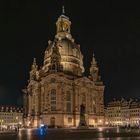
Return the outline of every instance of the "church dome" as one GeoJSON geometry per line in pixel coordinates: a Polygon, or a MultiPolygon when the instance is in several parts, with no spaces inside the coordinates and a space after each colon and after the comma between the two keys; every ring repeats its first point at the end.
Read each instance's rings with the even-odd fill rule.
{"type": "Polygon", "coordinates": [[[60,63],[61,64],[63,68],[63,72],[69,74],[80,76],[82,76],[83,72],[84,72],[83,61],[83,56],[80,50],[80,45],[76,44],[73,39],[70,32],[70,28],[71,22],[70,23],[69,18],[63,15],[61,15],[58,19],[56,23],[57,31],[56,36],[55,34],[55,39],[52,41],[48,41],[48,46],[45,52],[44,60],[44,64],[43,69],[46,73],[47,72],[49,71],[49,67],[51,64],[51,57],[54,45],[56,42],[59,52],[61,58],[60,63]]]}
{"type": "Polygon", "coordinates": [[[61,54],[62,55],[70,55],[74,56],[78,58],[80,58],[81,51],[80,50],[78,45],[70,40],[66,38],[65,38],[59,41],[60,48],[59,50],[61,54]]]}

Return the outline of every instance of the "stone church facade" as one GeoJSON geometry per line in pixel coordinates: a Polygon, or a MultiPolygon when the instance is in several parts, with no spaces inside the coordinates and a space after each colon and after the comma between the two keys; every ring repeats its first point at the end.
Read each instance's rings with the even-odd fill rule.
{"type": "Polygon", "coordinates": [[[71,27],[71,22],[67,16],[63,13],[58,19],[56,23],[56,34],[53,41],[48,40],[48,46],[46,49],[44,57],[44,62],[42,68],[39,69],[36,63],[36,59],[34,59],[31,69],[30,74],[30,78],[26,87],[27,88],[23,90],[24,94],[24,110],[25,108],[24,117],[25,125],[35,127],[39,127],[40,123],[44,123],[49,126],[56,127],[78,127],[80,118],[80,104],[84,105],[85,109],[85,119],[88,126],[94,126],[103,125],[104,121],[104,87],[103,83],[100,78],[99,74],[99,70],[94,55],[92,59],[90,69],[90,73],[88,77],[85,77],[84,75],[83,56],[80,49],[80,45],[76,43],[72,36],[70,31],[71,27]]]}

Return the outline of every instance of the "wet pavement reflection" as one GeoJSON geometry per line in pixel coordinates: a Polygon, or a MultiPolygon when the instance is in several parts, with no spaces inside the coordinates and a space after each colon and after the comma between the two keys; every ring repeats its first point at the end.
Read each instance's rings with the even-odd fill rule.
{"type": "Polygon", "coordinates": [[[130,131],[126,130],[121,130],[117,128],[110,129],[106,128],[98,128],[100,129],[84,130],[66,129],[49,129],[46,131],[45,131],[38,129],[23,129],[18,131],[20,132],[16,133],[6,133],[4,134],[0,133],[0,140],[140,140],[140,130],[134,130],[130,131]]]}

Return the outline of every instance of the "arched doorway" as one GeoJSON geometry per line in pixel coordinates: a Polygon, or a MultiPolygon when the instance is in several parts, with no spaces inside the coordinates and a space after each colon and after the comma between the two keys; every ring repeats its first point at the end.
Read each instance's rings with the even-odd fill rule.
{"type": "Polygon", "coordinates": [[[51,117],[50,120],[50,125],[51,127],[55,127],[55,117],[51,117]]]}

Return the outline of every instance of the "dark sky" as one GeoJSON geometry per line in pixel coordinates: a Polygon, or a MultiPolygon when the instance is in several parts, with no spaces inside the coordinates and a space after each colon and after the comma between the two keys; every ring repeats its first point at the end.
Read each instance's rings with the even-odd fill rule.
{"type": "Polygon", "coordinates": [[[34,57],[36,57],[38,64],[42,65],[46,45],[49,39],[53,39],[55,32],[55,23],[61,12],[62,5],[65,5],[66,16],[69,16],[72,23],[72,34],[75,39],[75,41],[81,45],[81,50],[84,56],[84,64],[86,68],[86,75],[88,70],[92,56],[93,50],[100,69],[100,74],[105,85],[105,100],[106,102],[115,97],[118,98],[125,97],[140,98],[140,11],[138,11],[138,3],[133,2],[129,3],[121,2],[117,1],[113,2],[110,0],[100,1],[86,0],[88,1],[76,0],[47,0],[43,1],[33,0],[35,1],[27,0],[13,0],[11,1],[0,1],[0,77],[0,104],[5,104],[22,105],[22,93],[21,91],[25,86],[29,77],[29,71],[34,57]]]}

